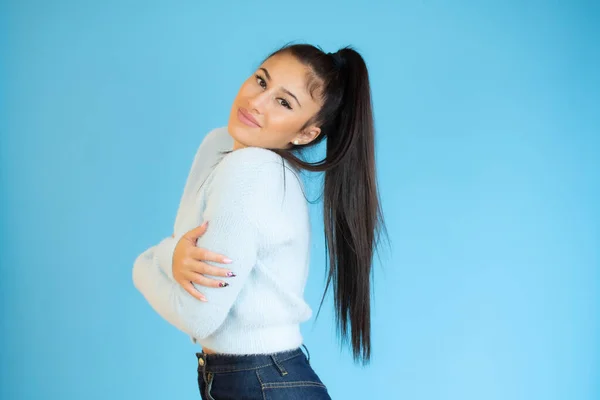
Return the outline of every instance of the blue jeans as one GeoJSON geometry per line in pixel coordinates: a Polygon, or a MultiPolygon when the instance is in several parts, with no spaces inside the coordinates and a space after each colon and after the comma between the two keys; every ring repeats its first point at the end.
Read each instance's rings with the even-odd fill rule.
{"type": "Polygon", "coordinates": [[[310,365],[310,356],[307,348],[303,345],[307,352],[306,356],[300,347],[293,350],[269,354],[253,355],[235,355],[196,353],[198,361],[198,382],[201,398],[207,400],[312,400],[331,399],[324,384],[319,378],[310,365]]]}

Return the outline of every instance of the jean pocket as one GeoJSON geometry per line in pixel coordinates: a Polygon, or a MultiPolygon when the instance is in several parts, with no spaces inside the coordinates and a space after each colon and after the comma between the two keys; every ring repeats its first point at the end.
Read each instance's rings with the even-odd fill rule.
{"type": "Polygon", "coordinates": [[[264,383],[262,387],[263,400],[331,400],[326,387],[321,382],[307,381],[289,381],[291,382],[269,383],[264,383]]]}
{"type": "Polygon", "coordinates": [[[304,357],[297,357],[294,359],[288,360],[278,365],[272,365],[262,368],[256,370],[256,374],[261,386],[264,398],[269,400],[284,399],[330,399],[326,387],[309,365],[304,357]]]}

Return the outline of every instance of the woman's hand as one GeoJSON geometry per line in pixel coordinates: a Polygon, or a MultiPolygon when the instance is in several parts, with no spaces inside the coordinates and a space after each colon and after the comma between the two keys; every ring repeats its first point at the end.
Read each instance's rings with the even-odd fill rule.
{"type": "Polygon", "coordinates": [[[197,239],[205,233],[209,222],[205,222],[200,226],[188,232],[180,238],[176,246],[173,255],[173,277],[184,289],[194,297],[202,301],[208,301],[192,284],[192,282],[203,286],[212,287],[226,287],[229,283],[205,277],[204,275],[231,277],[236,276],[230,271],[220,267],[216,267],[208,264],[202,261],[210,261],[220,263],[229,264],[233,262],[224,256],[196,246],[197,239]]]}

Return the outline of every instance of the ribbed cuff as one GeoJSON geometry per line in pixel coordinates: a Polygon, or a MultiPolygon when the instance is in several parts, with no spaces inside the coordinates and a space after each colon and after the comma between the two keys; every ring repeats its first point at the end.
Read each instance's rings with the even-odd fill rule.
{"type": "Polygon", "coordinates": [[[159,266],[168,277],[173,281],[172,263],[173,265],[173,256],[174,250],[180,238],[178,237],[174,238],[172,237],[168,237],[161,241],[157,246],[155,255],[156,255],[159,266]]]}

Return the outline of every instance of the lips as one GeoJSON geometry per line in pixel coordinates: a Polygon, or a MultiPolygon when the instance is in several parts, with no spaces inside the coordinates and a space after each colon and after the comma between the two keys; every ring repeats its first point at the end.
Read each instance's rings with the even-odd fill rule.
{"type": "Polygon", "coordinates": [[[249,126],[254,127],[260,127],[260,125],[256,119],[246,110],[243,108],[239,108],[238,111],[238,117],[241,122],[249,126]]]}

